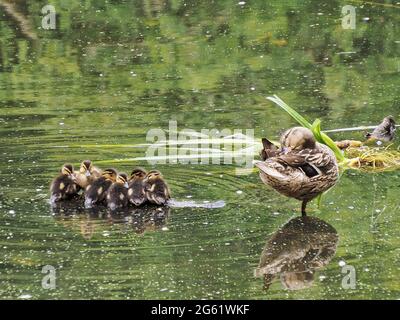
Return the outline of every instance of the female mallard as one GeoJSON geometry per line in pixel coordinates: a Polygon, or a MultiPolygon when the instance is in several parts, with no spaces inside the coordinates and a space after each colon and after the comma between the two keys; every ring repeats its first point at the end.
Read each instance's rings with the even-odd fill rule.
{"type": "Polygon", "coordinates": [[[306,216],[306,206],[308,202],[327,190],[333,186],[338,180],[338,167],[335,156],[331,150],[326,146],[317,142],[310,130],[302,127],[295,127],[286,131],[281,138],[281,149],[278,151],[274,150],[274,156],[266,158],[266,160],[254,163],[260,170],[260,177],[264,184],[269,185],[282,194],[302,201],[302,215],[306,216]]]}

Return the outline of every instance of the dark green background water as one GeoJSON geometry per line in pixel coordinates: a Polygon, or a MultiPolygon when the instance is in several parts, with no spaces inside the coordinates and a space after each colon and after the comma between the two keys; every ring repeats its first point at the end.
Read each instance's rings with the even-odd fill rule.
{"type": "MultiPolygon", "coordinates": [[[[398,171],[370,174],[346,171],[337,186],[326,195],[322,209],[318,211],[315,203],[309,205],[310,213],[332,225],[337,231],[339,238],[336,254],[328,265],[315,271],[313,286],[305,290],[287,291],[276,278],[268,291],[263,291],[263,281],[253,274],[267,239],[299,211],[299,202],[285,198],[262,184],[257,174],[237,176],[232,165],[190,165],[174,164],[158,166],[170,184],[175,200],[225,200],[226,206],[220,209],[171,208],[162,218],[151,221],[154,212],[133,213],[129,216],[110,217],[104,212],[96,214],[80,209],[72,209],[64,215],[54,215],[48,204],[48,184],[65,161],[77,164],[88,157],[102,167],[113,166],[128,172],[137,164],[149,167],[146,162],[134,162],[128,159],[145,156],[146,148],[135,146],[144,142],[149,128],[167,128],[169,120],[177,120],[179,128],[255,129],[256,138],[267,135],[276,138],[286,128],[296,124],[285,114],[265,99],[267,95],[276,94],[311,120],[320,117],[325,129],[376,124],[389,113],[399,119],[400,97],[400,5],[395,1],[364,2],[360,1],[276,1],[250,0],[240,6],[237,1],[124,0],[104,1],[15,1],[14,9],[24,22],[4,10],[10,1],[0,0],[0,249],[0,297],[4,299],[21,298],[106,298],[137,299],[156,298],[357,299],[400,299],[400,235],[399,196],[400,176],[398,171]],[[48,2],[56,6],[58,28],[47,31],[41,29],[41,8],[48,2]],[[356,5],[357,23],[355,31],[341,28],[341,7],[347,4],[356,5]],[[356,290],[342,289],[341,261],[356,267],[356,290]],[[57,287],[53,291],[41,288],[43,265],[53,265],[57,272],[57,287]]],[[[361,133],[351,133],[351,138],[361,139],[361,133]]]]}

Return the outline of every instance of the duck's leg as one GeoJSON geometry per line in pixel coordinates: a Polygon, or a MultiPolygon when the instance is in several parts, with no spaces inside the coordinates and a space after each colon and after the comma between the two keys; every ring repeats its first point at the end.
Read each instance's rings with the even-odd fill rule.
{"type": "Polygon", "coordinates": [[[306,208],[308,201],[309,200],[303,200],[302,204],[301,211],[303,217],[308,215],[306,213],[306,208]]]}

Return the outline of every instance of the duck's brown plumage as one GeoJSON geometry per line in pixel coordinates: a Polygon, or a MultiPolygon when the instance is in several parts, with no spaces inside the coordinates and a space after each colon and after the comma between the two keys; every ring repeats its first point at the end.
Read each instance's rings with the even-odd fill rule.
{"type": "Polygon", "coordinates": [[[144,180],[147,174],[147,173],[144,169],[140,168],[135,168],[132,172],[129,180],[128,197],[129,202],[136,206],[139,206],[143,204],[147,199],[146,197],[145,186],[144,180]]]}
{"type": "Polygon", "coordinates": [[[106,201],[107,199],[107,205],[110,210],[114,210],[126,207],[128,206],[128,199],[127,194],[128,184],[127,179],[128,181],[127,175],[124,173],[119,173],[117,178],[115,182],[111,185],[107,192],[106,201]]]}
{"type": "Polygon", "coordinates": [[[159,205],[165,205],[171,197],[169,188],[167,184],[163,178],[160,172],[156,170],[151,170],[146,176],[144,180],[145,187],[144,187],[147,200],[151,203],[159,205]]]}
{"type": "Polygon", "coordinates": [[[331,150],[326,146],[315,141],[310,130],[303,128],[293,128],[291,134],[286,132],[281,140],[283,144],[281,153],[269,158],[264,161],[257,162],[256,165],[260,170],[260,178],[266,184],[272,187],[281,194],[303,201],[302,210],[304,216],[307,202],[313,199],[323,192],[332,187],[336,182],[338,178],[338,168],[335,156],[331,150]]]}
{"type": "Polygon", "coordinates": [[[51,199],[50,197],[51,204],[61,200],[65,200],[69,199],[73,197],[77,194],[79,188],[77,184],[76,184],[74,180],[73,167],[71,164],[64,164],[59,175],[51,183],[50,187],[51,199]]]}
{"type": "Polygon", "coordinates": [[[100,169],[94,166],[90,160],[85,160],[81,163],[79,171],[75,171],[75,181],[82,189],[86,189],[87,186],[91,184],[97,179],[101,177],[101,173],[102,173],[100,169]]]}
{"type": "Polygon", "coordinates": [[[97,179],[91,184],[86,187],[85,192],[85,206],[90,207],[94,204],[104,202],[106,198],[107,192],[113,182],[115,182],[117,177],[117,173],[115,169],[107,169],[103,171],[103,172],[101,177],[97,179]]]}

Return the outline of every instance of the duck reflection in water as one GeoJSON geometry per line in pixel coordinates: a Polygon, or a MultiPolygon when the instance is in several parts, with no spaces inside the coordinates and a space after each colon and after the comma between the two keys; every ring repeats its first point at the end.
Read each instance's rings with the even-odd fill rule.
{"type": "Polygon", "coordinates": [[[56,220],[65,227],[81,233],[82,237],[88,240],[92,238],[94,235],[112,230],[113,232],[117,231],[125,233],[132,231],[138,234],[143,234],[148,231],[155,231],[164,227],[167,223],[171,208],[164,206],[155,206],[149,205],[141,207],[127,208],[112,211],[102,206],[88,209],[79,203],[67,202],[61,202],[52,207],[52,213],[56,220]]]}
{"type": "Polygon", "coordinates": [[[255,271],[255,277],[264,277],[264,289],[268,290],[275,277],[279,277],[284,288],[288,290],[298,290],[307,288],[312,286],[314,278],[314,271],[324,267],[328,264],[335,254],[338,241],[338,236],[336,231],[331,225],[320,219],[308,216],[293,218],[277,231],[267,242],[262,252],[258,268],[255,271]]]}

